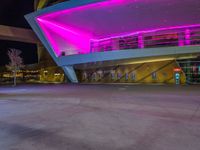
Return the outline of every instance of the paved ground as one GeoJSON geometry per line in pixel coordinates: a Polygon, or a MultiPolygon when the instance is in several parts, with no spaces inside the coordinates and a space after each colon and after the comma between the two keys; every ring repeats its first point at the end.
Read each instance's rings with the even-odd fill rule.
{"type": "Polygon", "coordinates": [[[200,86],[155,86],[151,85],[145,86],[137,85],[133,86],[123,85],[48,85],[43,86],[36,85],[32,86],[21,86],[14,88],[0,86],[0,150],[200,150],[200,86]]]}

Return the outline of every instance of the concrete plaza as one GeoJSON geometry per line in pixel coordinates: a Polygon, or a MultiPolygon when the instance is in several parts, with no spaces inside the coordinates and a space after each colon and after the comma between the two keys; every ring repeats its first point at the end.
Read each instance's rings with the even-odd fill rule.
{"type": "Polygon", "coordinates": [[[0,150],[200,150],[200,86],[181,86],[139,85],[31,85],[21,85],[16,87],[0,86],[0,150]]]}

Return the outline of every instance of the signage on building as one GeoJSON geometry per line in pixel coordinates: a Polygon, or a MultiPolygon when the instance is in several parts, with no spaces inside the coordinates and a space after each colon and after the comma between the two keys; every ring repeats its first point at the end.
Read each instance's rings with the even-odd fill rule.
{"type": "Polygon", "coordinates": [[[181,72],[182,70],[183,69],[176,67],[178,68],[174,68],[173,71],[176,72],[181,72]]]}

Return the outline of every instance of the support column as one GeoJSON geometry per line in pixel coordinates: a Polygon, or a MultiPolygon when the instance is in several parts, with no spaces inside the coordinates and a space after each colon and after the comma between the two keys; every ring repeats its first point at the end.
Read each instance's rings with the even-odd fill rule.
{"type": "Polygon", "coordinates": [[[182,47],[183,46],[185,45],[185,40],[184,42],[185,36],[184,32],[180,32],[178,35],[178,46],[182,47]]]}
{"type": "Polygon", "coordinates": [[[64,66],[62,67],[69,80],[73,83],[78,83],[78,80],[74,69],[73,66],[64,66]]]}
{"type": "Polygon", "coordinates": [[[144,47],[144,41],[143,36],[144,35],[140,34],[138,36],[138,48],[143,49],[144,47]]]}
{"type": "Polygon", "coordinates": [[[185,41],[186,45],[190,45],[191,44],[191,40],[190,37],[191,39],[190,35],[191,37],[190,29],[186,29],[185,32],[185,41]]]}

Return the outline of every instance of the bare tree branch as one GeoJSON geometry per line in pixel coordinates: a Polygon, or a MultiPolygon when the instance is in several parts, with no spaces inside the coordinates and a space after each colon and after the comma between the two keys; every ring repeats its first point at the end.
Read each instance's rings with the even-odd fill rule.
{"type": "Polygon", "coordinates": [[[20,57],[21,52],[20,50],[14,49],[9,49],[8,53],[7,53],[10,60],[9,64],[7,65],[6,66],[7,69],[13,72],[14,83],[14,87],[16,84],[16,73],[20,68],[24,67],[23,60],[21,56],[20,57]]]}

